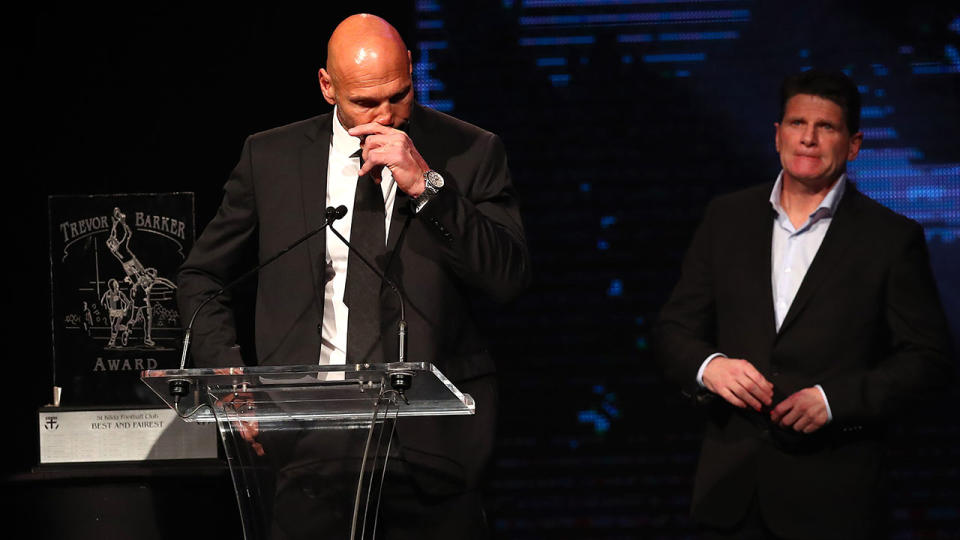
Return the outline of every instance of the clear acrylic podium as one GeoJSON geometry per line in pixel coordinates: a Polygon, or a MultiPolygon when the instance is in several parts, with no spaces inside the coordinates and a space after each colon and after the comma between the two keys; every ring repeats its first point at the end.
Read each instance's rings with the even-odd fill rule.
{"type": "Polygon", "coordinates": [[[271,538],[279,526],[287,537],[337,538],[373,538],[378,524],[379,498],[391,455],[396,456],[394,430],[399,418],[415,416],[471,415],[476,410],[472,397],[461,392],[431,363],[318,365],[143,371],[140,379],[188,422],[217,422],[233,481],[246,540],[271,538]],[[180,388],[182,397],[174,398],[170,388],[180,388]],[[302,507],[305,501],[315,501],[313,508],[302,507]],[[338,511],[335,506],[349,503],[338,511]]]}

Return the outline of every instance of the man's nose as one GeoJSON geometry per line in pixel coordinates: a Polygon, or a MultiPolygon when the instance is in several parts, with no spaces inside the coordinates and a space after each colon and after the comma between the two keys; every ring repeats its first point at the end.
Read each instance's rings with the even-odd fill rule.
{"type": "Polygon", "coordinates": [[[377,110],[374,119],[375,122],[384,126],[392,127],[394,119],[392,108],[389,103],[383,103],[377,110]]]}
{"type": "Polygon", "coordinates": [[[801,143],[808,146],[813,146],[817,144],[817,134],[816,127],[812,125],[807,125],[803,131],[801,139],[801,143]]]}

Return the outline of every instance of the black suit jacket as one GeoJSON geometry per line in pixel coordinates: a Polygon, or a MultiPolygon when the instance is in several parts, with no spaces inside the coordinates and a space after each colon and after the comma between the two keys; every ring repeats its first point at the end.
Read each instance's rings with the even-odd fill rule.
{"type": "Polygon", "coordinates": [[[953,375],[947,327],[929,263],[923,232],[918,224],[879,205],[848,184],[825,237],[778,332],[775,327],[771,271],[772,230],[775,214],[769,202],[770,183],[716,199],[710,204],[685,259],[680,280],[663,310],[655,331],[656,355],[667,375],[690,395],[708,403],[708,421],[695,481],[692,509],[694,519],[717,528],[735,524],[744,514],[755,492],[764,517],[775,533],[788,536],[859,538],[867,534],[882,494],[878,489],[883,427],[893,415],[947,383],[953,375]],[[697,388],[696,374],[704,359],[715,352],[749,360],[776,387],[775,402],[807,386],[823,385],[834,420],[810,437],[772,427],[764,415],[738,409],[719,398],[702,400],[705,390],[697,388]]]}
{"type": "MultiPolygon", "coordinates": [[[[426,162],[445,177],[445,187],[417,216],[410,213],[407,196],[398,190],[388,237],[389,265],[386,272],[405,294],[409,361],[432,362],[453,381],[476,395],[478,414],[473,417],[402,421],[398,433],[407,460],[435,473],[437,489],[459,489],[473,485],[491,450],[497,396],[492,379],[494,365],[474,316],[474,302],[480,297],[503,301],[513,299],[530,281],[529,254],[502,143],[496,135],[446,115],[415,105],[407,132],[426,162]]],[[[189,316],[202,299],[256,263],[245,258],[252,245],[261,261],[272,255],[323,223],[332,112],[320,116],[253,135],[244,144],[241,158],[224,188],[224,198],[218,212],[197,241],[178,276],[178,299],[182,315],[189,316]]],[[[320,348],[319,326],[323,317],[325,235],[320,233],[262,270],[258,278],[255,327],[256,356],[260,365],[316,364],[320,348]]],[[[195,324],[193,354],[197,366],[236,366],[239,356],[230,349],[238,342],[228,293],[204,308],[195,324]]],[[[396,327],[400,309],[393,291],[382,287],[383,361],[397,358],[396,327]]]]}

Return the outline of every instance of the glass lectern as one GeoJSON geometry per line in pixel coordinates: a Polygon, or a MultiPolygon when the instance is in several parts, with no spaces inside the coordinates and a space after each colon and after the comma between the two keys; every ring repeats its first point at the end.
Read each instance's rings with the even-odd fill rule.
{"type": "Polygon", "coordinates": [[[279,527],[311,527],[344,532],[344,538],[373,538],[377,528],[379,498],[390,457],[398,452],[393,445],[395,424],[405,416],[473,415],[476,407],[470,395],[461,393],[436,367],[428,363],[317,365],[144,371],[140,378],[187,422],[217,422],[231,474],[246,539],[269,539],[279,527]],[[314,497],[322,501],[326,490],[342,481],[351,488],[347,497],[332,491],[331,501],[348,504],[347,512],[297,511],[283,501],[300,501],[314,497]],[[291,524],[287,513],[295,513],[296,524],[291,524]],[[296,486],[296,497],[291,497],[292,486],[296,486]]]}

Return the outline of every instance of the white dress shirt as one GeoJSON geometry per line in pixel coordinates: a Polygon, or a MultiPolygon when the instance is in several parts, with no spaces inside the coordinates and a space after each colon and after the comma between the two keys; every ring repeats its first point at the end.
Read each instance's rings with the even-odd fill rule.
{"type": "Polygon", "coordinates": [[[777,214],[774,224],[771,255],[772,271],[771,279],[773,288],[776,329],[779,330],[806,274],[827,232],[837,205],[845,190],[846,180],[845,173],[837,181],[820,204],[800,227],[794,227],[789,217],[781,204],[782,172],[771,193],[770,202],[777,214]]]}
{"type": "MultiPolygon", "coordinates": [[[[325,258],[326,262],[324,300],[320,356],[319,361],[321,365],[346,363],[347,331],[349,309],[343,302],[349,254],[349,250],[329,229],[326,233],[326,245],[325,258]]],[[[329,151],[326,193],[326,206],[346,206],[348,212],[344,219],[336,221],[334,226],[346,239],[350,240],[353,207],[360,166],[359,157],[353,157],[360,148],[360,139],[349,135],[338,119],[336,106],[332,118],[333,129],[329,151]]],[[[385,216],[385,240],[389,235],[389,230],[397,188],[389,169],[384,168],[380,185],[384,196],[385,216]]],[[[323,212],[325,208],[318,208],[317,212],[323,212]]]]}

